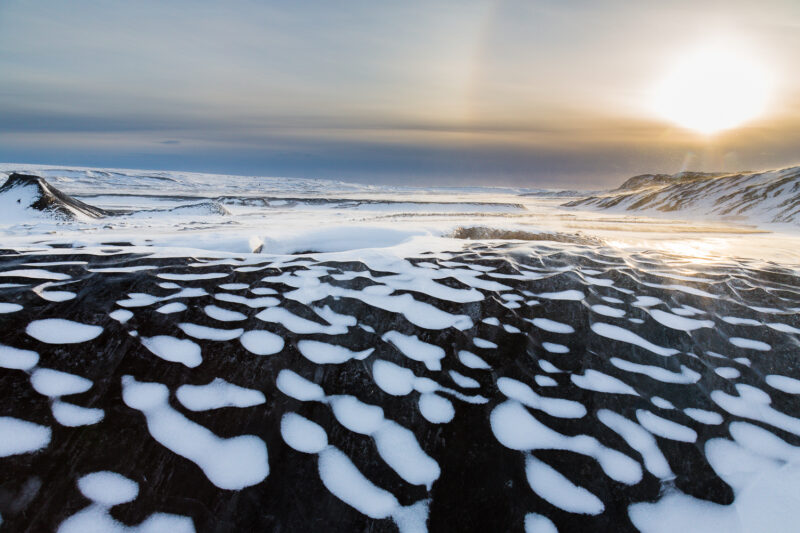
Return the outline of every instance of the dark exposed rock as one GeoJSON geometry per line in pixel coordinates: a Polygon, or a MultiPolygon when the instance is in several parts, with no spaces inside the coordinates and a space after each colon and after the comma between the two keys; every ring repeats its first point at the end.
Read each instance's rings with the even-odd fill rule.
{"type": "Polygon", "coordinates": [[[546,241],[579,244],[591,244],[596,245],[601,243],[600,239],[586,236],[580,234],[572,233],[532,232],[521,230],[514,230],[482,226],[456,227],[456,229],[448,236],[452,238],[472,240],[489,240],[493,239],[510,240],[535,241],[546,241]]]}

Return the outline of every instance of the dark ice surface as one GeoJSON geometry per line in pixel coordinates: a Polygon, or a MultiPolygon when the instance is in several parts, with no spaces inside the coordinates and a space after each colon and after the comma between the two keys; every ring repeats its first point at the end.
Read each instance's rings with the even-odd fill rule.
{"type": "MultiPolygon", "coordinates": [[[[707,461],[706,444],[710,439],[731,439],[729,424],[742,421],[767,430],[792,446],[800,446],[800,396],[770,386],[765,378],[775,374],[800,380],[800,279],[796,270],[775,265],[738,262],[694,263],[666,254],[619,255],[599,247],[534,243],[523,248],[476,244],[448,256],[423,254],[407,259],[405,271],[372,271],[358,259],[335,262],[300,256],[283,263],[191,258],[154,258],[110,248],[105,256],[60,249],[58,254],[3,252],[0,258],[0,302],[20,304],[24,309],[0,315],[0,344],[39,353],[38,366],[86,377],[94,384],[89,390],[62,398],[75,405],[104,410],[100,423],[76,427],[61,426],[53,417],[50,399],[32,389],[29,371],[0,367],[0,414],[51,428],[49,444],[36,451],[0,457],[0,531],[50,532],[91,503],[76,486],[79,478],[96,471],[115,471],[139,484],[138,498],[111,508],[113,519],[128,525],[138,525],[156,511],[189,517],[197,531],[398,531],[396,520],[369,518],[331,493],[319,478],[318,456],[293,450],[281,437],[281,417],[292,411],[325,428],[329,444],[341,450],[371,483],[393,494],[402,506],[427,501],[429,531],[522,531],[527,513],[543,514],[562,531],[636,531],[629,514],[630,504],[655,501],[674,491],[717,504],[732,505],[736,494],[707,461]],[[171,408],[222,438],[254,434],[268,449],[269,473],[263,481],[236,491],[216,487],[198,465],[153,439],[143,414],[122,400],[122,376],[169,387],[171,408]],[[530,406],[522,407],[538,422],[565,436],[586,435],[638,462],[642,473],[638,483],[614,481],[592,456],[561,449],[511,449],[500,442],[491,424],[493,411],[512,400],[498,389],[499,378],[518,380],[542,397],[567,399],[585,406],[586,415],[567,419],[530,406]],[[381,458],[372,437],[345,429],[325,403],[293,399],[276,388],[276,377],[286,368],[321,386],[327,395],[350,395],[383,409],[385,417],[412,431],[423,451],[438,463],[441,472],[430,489],[407,482],[381,458]],[[430,290],[394,289],[393,295],[407,294],[444,312],[469,317],[472,327],[432,329],[411,322],[407,316],[354,297],[325,295],[331,286],[367,292],[385,276],[411,276],[412,266],[440,271],[480,268],[481,299],[464,303],[435,297],[430,290]],[[693,430],[697,436],[694,443],[656,435],[655,439],[674,476],[658,478],[645,467],[642,455],[596,417],[605,408],[636,422],[644,410],[693,430]],[[324,326],[328,324],[311,308],[328,306],[338,313],[355,317],[358,324],[339,334],[296,334],[277,323],[256,319],[261,309],[214,298],[224,292],[258,299],[250,288],[274,288],[279,307],[324,326]],[[396,397],[377,386],[372,369],[376,360],[387,360],[437,382],[456,411],[450,423],[433,424],[420,414],[418,390],[396,397]],[[593,515],[568,512],[534,491],[526,477],[526,460],[530,454],[603,502],[603,512],[593,515]],[[180,385],[204,385],[217,378],[264,393],[266,403],[196,412],[186,409],[174,395],[180,385]],[[253,355],[237,339],[221,341],[190,338],[177,324],[190,323],[216,328],[272,331],[284,340],[284,348],[273,355],[253,355]],[[47,344],[25,333],[31,321],[58,318],[103,327],[96,339],[70,344],[47,344]],[[194,368],[160,358],[143,346],[141,339],[158,335],[190,339],[201,347],[202,363],[194,368]],[[432,370],[381,338],[387,331],[396,331],[444,349],[441,371],[432,370]],[[336,364],[315,364],[300,353],[297,342],[312,339],[358,351],[375,348],[367,357],[336,364]],[[183,288],[202,288],[207,295],[176,298],[128,308],[134,315],[124,324],[109,317],[132,292],[167,298],[181,290],[159,286],[171,282],[183,288]],[[743,398],[746,385],[768,393],[770,408],[786,416],[778,421],[733,408],[718,398],[743,398]],[[31,289],[47,281],[3,272],[38,269],[69,276],[43,290],[75,292],[73,299],[50,302],[31,289]],[[311,304],[296,300],[298,284],[262,279],[289,273],[292,281],[313,270],[323,290],[311,304]],[[612,358],[688,376],[698,375],[692,383],[669,383],[614,366],[612,358]],[[588,371],[602,372],[634,389],[630,395],[578,387],[588,371]],[[597,323],[618,326],[674,354],[666,356],[630,342],[598,334],[597,323]],[[676,329],[653,318],[667,313],[714,324],[689,331],[676,329]],[[210,318],[203,309],[211,304],[247,315],[245,321],[223,322],[210,318]],[[686,407],[719,413],[723,423],[701,423],[684,413],[686,407]],[[491,369],[468,368],[457,357],[462,349],[478,355],[491,369]],[[161,274],[225,273],[214,279],[172,280],[157,277],[161,274]],[[541,317],[570,327],[571,333],[548,331],[531,322],[541,317]],[[448,372],[453,370],[480,383],[478,388],[461,388],[448,372]],[[171,301],[185,303],[187,309],[166,315],[155,310],[171,301]],[[138,266],[156,267],[132,272],[94,272],[90,270],[138,266]],[[622,310],[625,316],[608,316],[591,307],[601,305],[622,310]],[[769,345],[767,350],[751,348],[730,339],[747,339],[769,345]],[[566,345],[568,353],[551,353],[542,343],[566,345]],[[633,305],[646,295],[661,300],[651,306],[633,305]],[[222,290],[220,284],[245,283],[249,289],[222,290]],[[495,343],[497,348],[476,346],[475,337],[495,343]],[[38,267],[33,262],[82,262],[38,267]],[[563,299],[565,291],[580,291],[582,297],[563,299]],[[722,317],[749,319],[734,325],[722,317]],[[464,401],[480,396],[486,403],[464,401]]],[[[467,292],[472,289],[454,276],[443,275],[435,283],[467,292]]]]}

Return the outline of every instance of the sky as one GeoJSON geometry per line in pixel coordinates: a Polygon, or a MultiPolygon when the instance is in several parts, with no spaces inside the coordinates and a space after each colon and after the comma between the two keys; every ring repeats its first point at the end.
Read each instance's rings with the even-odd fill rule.
{"type": "Polygon", "coordinates": [[[728,171],[800,165],[800,75],[796,55],[800,47],[800,4],[797,0],[707,1],[474,0],[381,2],[368,1],[168,0],[3,0],[0,4],[0,161],[62,165],[183,170],[255,175],[331,178],[369,183],[599,188],[618,184],[633,174],[689,170],[728,171]],[[653,108],[654,93],[675,65],[712,41],[756,63],[769,91],[761,114],[744,124],[712,136],[677,126],[653,108]]]}

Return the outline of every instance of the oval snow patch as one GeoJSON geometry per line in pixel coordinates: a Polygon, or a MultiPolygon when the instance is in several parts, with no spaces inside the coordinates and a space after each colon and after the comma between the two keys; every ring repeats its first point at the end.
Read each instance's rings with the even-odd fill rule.
{"type": "Polygon", "coordinates": [[[99,336],[102,332],[103,328],[99,326],[84,324],[64,319],[45,319],[32,321],[26,328],[26,333],[30,336],[42,342],[53,344],[66,344],[86,342],[99,336]]]}

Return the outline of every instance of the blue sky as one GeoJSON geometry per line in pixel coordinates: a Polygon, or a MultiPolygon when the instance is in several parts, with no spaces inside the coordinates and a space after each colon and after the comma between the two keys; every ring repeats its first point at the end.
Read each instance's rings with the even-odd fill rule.
{"type": "Polygon", "coordinates": [[[495,184],[584,187],[614,184],[635,173],[775,167],[800,162],[800,85],[793,55],[800,47],[800,1],[705,1],[664,3],[521,1],[364,2],[174,1],[4,0],[0,7],[0,160],[9,162],[192,170],[248,174],[332,178],[381,183],[495,184]],[[649,90],[674,58],[711,36],[718,36],[751,50],[775,76],[771,106],[759,121],[710,139],[685,131],[653,116],[646,108],[649,90]]]}

